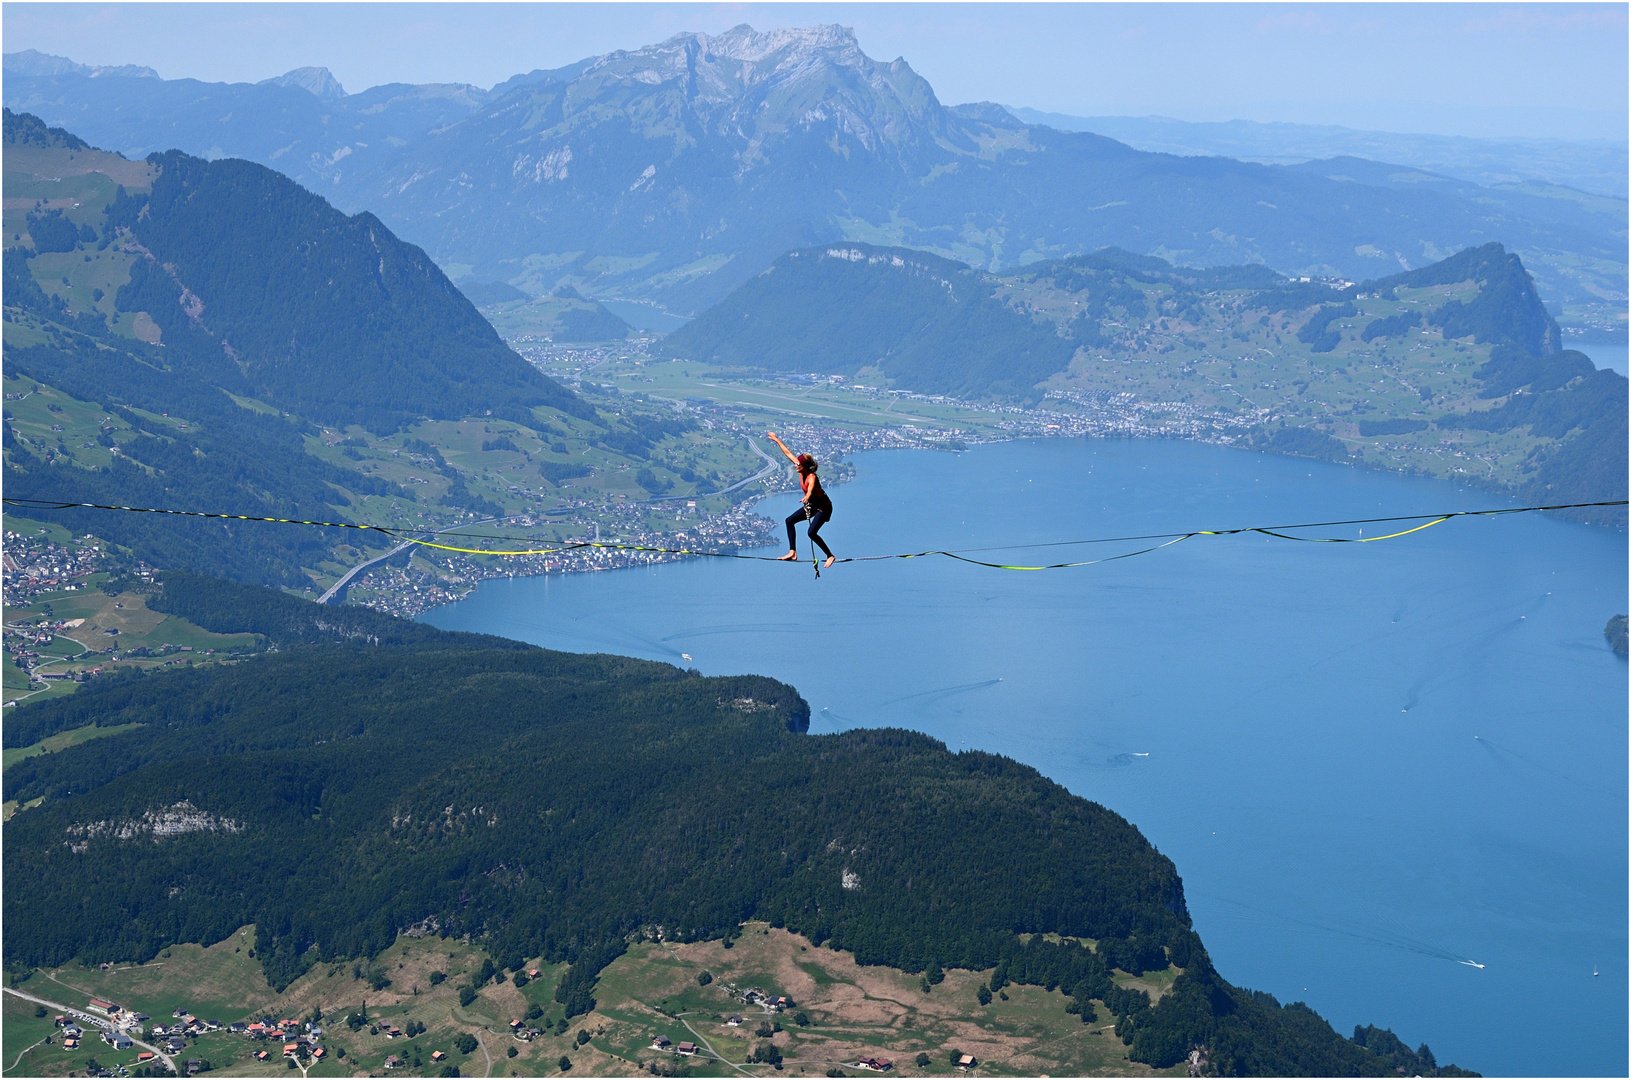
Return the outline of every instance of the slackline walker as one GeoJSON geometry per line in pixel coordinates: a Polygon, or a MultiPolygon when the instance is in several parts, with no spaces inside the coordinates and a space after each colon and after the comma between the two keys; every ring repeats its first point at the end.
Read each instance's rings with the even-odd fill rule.
{"type": "Polygon", "coordinates": [[[797,468],[802,492],[799,508],[785,519],[789,548],[787,555],[779,557],[778,561],[796,561],[798,557],[795,527],[798,521],[809,520],[807,535],[811,543],[812,564],[815,568],[815,575],[819,580],[821,567],[814,550],[817,544],[826,555],[825,568],[831,568],[837,559],[819,535],[820,528],[833,517],[833,507],[818,478],[818,463],[812,455],[805,453],[795,455],[772,430],[766,434],[797,468]]]}
{"type": "MultiPolygon", "coordinates": [[[[1256,533],[1285,540],[1318,543],[1368,543],[1406,536],[1459,517],[1490,517],[1566,509],[1627,506],[1627,499],[1470,511],[1463,511],[1218,529],[1197,529],[1184,532],[1123,536],[946,550],[939,549],[838,559],[829,555],[828,565],[925,558],[939,556],[992,569],[1034,571],[1088,566],[1147,554],[1199,536],[1228,536],[1256,533]],[[991,551],[1027,550],[1096,544],[1149,541],[1149,546],[1104,558],[1034,565],[1010,565],[969,557],[991,551]],[[1351,538],[1290,535],[1297,530],[1355,525],[1414,522],[1422,523],[1380,536],[1351,538]]],[[[788,561],[786,557],[755,556],[731,552],[587,541],[565,542],[552,547],[505,550],[457,546],[422,538],[426,535],[446,535],[462,539],[528,543],[531,538],[493,533],[444,533],[378,525],[292,519],[196,511],[20,498],[3,498],[0,502],[21,509],[65,510],[78,508],[232,521],[276,523],[377,533],[395,540],[437,550],[476,555],[503,556],[551,555],[587,549],[600,549],[760,561],[788,561]]]]}

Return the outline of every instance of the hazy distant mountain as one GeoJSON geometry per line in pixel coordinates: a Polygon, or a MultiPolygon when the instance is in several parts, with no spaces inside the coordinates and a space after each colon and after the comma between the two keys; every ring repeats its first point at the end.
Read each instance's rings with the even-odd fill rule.
{"type": "Polygon", "coordinates": [[[1626,142],[1524,138],[1498,139],[1365,131],[1341,127],[1243,121],[1196,123],[1158,116],[1081,117],[1010,106],[1009,111],[1026,123],[1101,134],[1142,150],[1183,155],[1218,155],[1273,164],[1294,164],[1321,158],[1358,157],[1415,167],[1488,186],[1536,181],[1573,187],[1590,193],[1624,199],[1631,181],[1626,142]]]}
{"type": "Polygon", "coordinates": [[[335,189],[363,162],[397,154],[413,140],[463,119],[488,98],[482,89],[461,85],[383,85],[349,96],[324,68],[303,68],[261,83],[207,83],[196,80],[100,76],[93,79],[67,60],[70,70],[59,70],[21,59],[27,54],[5,55],[5,104],[84,134],[92,144],[112,148],[133,158],[177,148],[206,158],[241,157],[271,166],[341,205],[352,207],[335,189]]]}
{"type": "Polygon", "coordinates": [[[91,78],[109,77],[118,78],[159,78],[158,73],[150,67],[131,65],[105,66],[91,66],[77,63],[67,58],[42,53],[30,49],[4,55],[4,73],[8,76],[44,76],[75,75],[91,78]]]}
{"type": "Polygon", "coordinates": [[[302,67],[290,71],[281,76],[261,81],[258,85],[292,86],[304,89],[320,99],[327,100],[342,99],[347,96],[343,87],[326,67],[302,67]]]}
{"type": "Polygon", "coordinates": [[[212,85],[145,80],[128,94],[80,75],[6,78],[6,99],[103,144],[138,153],[175,145],[206,156],[237,154],[273,165],[347,209],[369,209],[461,276],[506,280],[537,296],[567,282],[596,294],[651,299],[682,313],[704,308],[793,248],[842,239],[913,247],[992,270],[1114,245],[1196,266],[1263,262],[1283,272],[1368,278],[1433,261],[1461,248],[1498,240],[1521,252],[1553,302],[1621,309],[1626,291],[1625,202],[1486,188],[1370,162],[1316,170],[1142,152],[1102,136],[1026,125],[995,104],[946,107],[903,58],[881,63],[863,54],[851,30],[834,26],[759,33],[744,25],[721,35],[680,34],[662,43],[517,77],[487,93],[470,87],[383,87],[325,102],[293,86],[212,85]]]}

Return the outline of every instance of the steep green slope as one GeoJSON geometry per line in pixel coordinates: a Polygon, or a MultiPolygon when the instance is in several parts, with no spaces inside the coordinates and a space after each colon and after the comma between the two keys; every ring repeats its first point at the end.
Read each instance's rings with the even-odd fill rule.
{"type": "MultiPolygon", "coordinates": [[[[243,161],[206,162],[173,152],[136,163],[89,146],[70,133],[5,112],[4,327],[8,403],[3,427],[7,496],[346,522],[365,502],[372,521],[436,526],[473,514],[502,515],[505,487],[517,490],[514,462],[477,453],[500,422],[513,460],[533,463],[528,447],[571,459],[591,444],[645,462],[653,441],[685,429],[670,417],[630,426],[601,413],[517,356],[421,251],[398,241],[369,215],[347,217],[277,173],[243,161]],[[457,467],[425,439],[427,432],[460,461],[457,467]],[[436,435],[466,417],[476,429],[436,435]]],[[[131,559],[194,568],[234,579],[300,588],[337,575],[367,555],[347,543],[384,543],[379,537],[136,515],[102,516],[91,526],[83,512],[39,510],[38,516],[80,530],[93,527],[131,559]]]]}
{"type": "Polygon", "coordinates": [[[233,160],[209,162],[172,151],[149,160],[158,172],[150,195],[117,199],[108,209],[106,226],[137,259],[116,303],[122,311],[146,310],[170,342],[187,351],[199,374],[231,389],[242,388],[289,411],[329,424],[359,423],[384,434],[424,416],[447,419],[487,412],[524,423],[533,421],[529,409],[541,406],[592,416],[585,404],[516,356],[423,252],[398,240],[370,213],[348,217],[281,175],[251,163],[233,160]]]}
{"type": "Polygon", "coordinates": [[[717,305],[664,339],[659,354],[778,371],[836,373],[852,378],[863,369],[873,369],[904,386],[925,392],[969,396],[993,395],[1034,401],[1041,396],[1033,387],[1067,364],[1077,342],[997,299],[996,281],[960,263],[908,249],[846,244],[790,252],[717,305]]]}
{"type": "Polygon", "coordinates": [[[276,988],[318,963],[379,954],[406,928],[477,937],[493,954],[573,962],[556,995],[572,1014],[592,1009],[595,978],[634,938],[731,938],[745,919],[763,919],[854,953],[858,961],[935,974],[943,967],[995,969],[994,990],[1011,980],[1064,989],[1088,1019],[1097,1000],[1118,1017],[1135,1059],[1167,1068],[1201,1045],[1225,1071],[1384,1076],[1396,1057],[1339,1037],[1311,1011],[1233,988],[1215,972],[1190,925],[1177,872],[1127,821],[1008,759],[978,752],[951,753],[937,740],[895,729],[808,736],[809,707],[792,688],[758,676],[707,678],[649,661],[559,653],[410,625],[393,634],[387,617],[368,614],[369,625],[325,626],[328,614],[296,600],[196,578],[176,578],[156,604],[213,613],[214,622],[281,633],[284,651],[243,663],[103,681],[70,698],[20,710],[4,730],[8,747],[95,723],[123,733],[16,763],[3,774],[6,800],[44,800],[7,824],[4,948],[12,966],[148,958],[174,942],[215,942],[254,922],[257,958],[276,988]],[[1182,969],[1161,1002],[1115,984],[1111,971],[1163,971],[1182,969]]]}

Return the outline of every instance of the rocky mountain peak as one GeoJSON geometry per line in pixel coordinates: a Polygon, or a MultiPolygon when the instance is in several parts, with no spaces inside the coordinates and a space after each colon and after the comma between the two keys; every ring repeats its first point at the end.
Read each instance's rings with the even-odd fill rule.
{"type": "Polygon", "coordinates": [[[876,83],[881,75],[896,78],[912,73],[904,61],[882,66],[862,52],[852,28],[830,25],[759,32],[745,23],[718,35],[686,32],[638,50],[613,52],[589,64],[580,77],[593,80],[598,76],[622,77],[654,86],[672,79],[692,78],[708,96],[727,97],[777,86],[848,77],[876,83]]]}
{"type": "Polygon", "coordinates": [[[347,97],[346,92],[341,84],[326,67],[309,66],[294,69],[281,76],[261,81],[258,85],[271,85],[302,88],[323,100],[333,100],[347,97]]]}
{"type": "Polygon", "coordinates": [[[683,110],[707,129],[731,142],[747,168],[760,161],[760,146],[795,130],[818,131],[870,153],[935,139],[945,124],[944,112],[930,87],[903,59],[882,64],[863,53],[852,28],[830,25],[759,32],[744,24],[717,35],[687,32],[638,50],[615,52],[592,61],[572,81],[567,96],[566,115],[580,102],[673,96],[668,105],[633,110],[646,115],[670,117],[683,110]]]}
{"type": "Polygon", "coordinates": [[[756,32],[750,25],[741,24],[722,34],[710,37],[704,34],[680,35],[676,38],[693,38],[703,50],[707,60],[724,59],[755,63],[784,54],[808,54],[813,52],[839,50],[865,61],[852,28],[842,27],[837,24],[756,32]]]}

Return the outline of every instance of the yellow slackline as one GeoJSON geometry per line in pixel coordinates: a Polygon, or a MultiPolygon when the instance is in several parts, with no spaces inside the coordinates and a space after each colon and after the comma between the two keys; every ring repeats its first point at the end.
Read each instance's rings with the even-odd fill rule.
{"type": "MultiPolygon", "coordinates": [[[[1033,571],[1088,566],[1146,554],[1198,536],[1226,536],[1255,533],[1286,540],[1322,543],[1367,543],[1407,536],[1458,517],[1493,516],[1581,508],[1627,506],[1627,500],[1619,500],[1424,514],[1156,534],[951,550],[940,549],[839,559],[842,564],[939,556],[975,565],[1002,570],[1033,571]],[[996,563],[968,557],[972,553],[1135,541],[1163,541],[1147,547],[1104,558],[1030,566],[996,563]],[[1412,527],[1381,536],[1350,538],[1287,535],[1289,530],[1414,521],[1430,519],[1412,527]]],[[[564,543],[554,547],[516,550],[464,547],[421,538],[423,534],[438,535],[431,530],[414,530],[375,525],[52,500],[5,498],[0,502],[23,509],[65,510],[79,508],[235,521],[274,523],[375,532],[400,542],[456,553],[495,556],[557,555],[587,548],[773,562],[785,561],[775,557],[744,555],[732,552],[587,541],[564,543]]],[[[529,538],[501,534],[455,533],[461,539],[524,542],[529,538]]]]}

